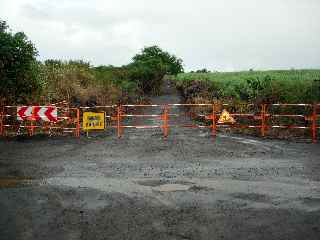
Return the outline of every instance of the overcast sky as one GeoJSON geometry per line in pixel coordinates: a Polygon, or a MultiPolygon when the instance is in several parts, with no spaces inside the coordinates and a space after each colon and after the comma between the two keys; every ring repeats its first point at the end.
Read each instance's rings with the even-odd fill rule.
{"type": "Polygon", "coordinates": [[[254,69],[320,68],[320,0],[157,0],[39,0],[0,0],[0,18],[7,21],[13,31],[24,31],[36,46],[39,52],[40,61],[48,58],[69,59],[83,59],[89,61],[94,65],[104,64],[121,65],[127,64],[135,53],[145,46],[157,45],[183,59],[186,70],[205,68],[212,70],[226,71],[254,69]]]}

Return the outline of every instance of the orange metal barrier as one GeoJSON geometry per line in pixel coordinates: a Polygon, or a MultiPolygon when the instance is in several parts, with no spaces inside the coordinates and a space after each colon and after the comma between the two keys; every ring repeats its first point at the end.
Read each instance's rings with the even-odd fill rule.
{"type": "Polygon", "coordinates": [[[110,126],[117,129],[117,136],[120,138],[123,134],[123,129],[128,128],[142,129],[155,128],[159,128],[163,130],[163,134],[165,138],[169,136],[169,129],[173,127],[196,128],[206,128],[211,130],[211,134],[213,137],[217,135],[217,130],[221,128],[246,129],[258,129],[262,137],[266,136],[269,130],[274,128],[289,129],[310,129],[313,143],[317,142],[317,133],[319,128],[318,123],[319,116],[318,112],[320,104],[269,104],[262,104],[260,107],[253,104],[247,104],[244,106],[254,108],[256,112],[244,113],[233,112],[230,109],[230,115],[238,120],[236,124],[220,124],[216,122],[221,117],[221,109],[226,109],[231,106],[227,104],[206,104],[173,104],[159,105],[155,104],[147,105],[127,105],[117,106],[116,116],[111,117],[117,124],[110,126]],[[272,107],[278,107],[282,108],[291,107],[302,107],[311,109],[311,113],[299,114],[292,114],[284,113],[274,114],[268,111],[272,107]],[[142,125],[127,125],[122,122],[127,118],[153,118],[162,120],[162,124],[142,125]],[[188,124],[172,124],[168,122],[176,117],[186,116],[187,115],[191,116],[193,119],[198,118],[212,122],[208,125],[196,123],[188,124]],[[297,118],[301,118],[306,122],[311,122],[311,124],[297,125],[273,124],[272,119],[276,118],[288,118],[292,119],[297,118]],[[163,112],[160,114],[133,114],[125,110],[129,108],[160,108],[163,112]],[[189,107],[187,108],[204,107],[207,111],[204,113],[200,114],[192,112],[176,114],[169,112],[173,109],[179,107],[189,107]],[[241,119],[244,120],[245,123],[241,123],[241,119]],[[253,120],[255,123],[251,123],[253,120]]]}
{"type": "Polygon", "coordinates": [[[83,113],[87,111],[100,112],[105,112],[105,118],[107,128],[112,128],[116,130],[118,138],[122,137],[124,133],[124,129],[150,129],[157,128],[162,130],[164,138],[168,137],[170,129],[179,127],[188,128],[200,128],[209,129],[214,138],[217,134],[217,130],[226,128],[239,129],[257,129],[262,137],[266,137],[271,129],[302,129],[310,131],[312,142],[316,143],[318,139],[318,132],[320,128],[319,119],[320,104],[264,104],[260,105],[250,104],[243,104],[241,107],[228,104],[205,103],[203,104],[137,104],[117,105],[71,108],[66,106],[62,107],[57,107],[59,110],[57,123],[43,122],[38,122],[31,118],[26,121],[20,122],[16,119],[17,113],[17,106],[8,106],[0,107],[0,136],[7,136],[10,131],[19,135],[23,128],[30,136],[34,135],[36,131],[52,135],[54,131],[62,133],[72,132],[74,136],[79,137],[83,128],[81,125],[83,113]],[[221,117],[223,109],[226,109],[232,117],[236,119],[236,123],[218,123],[219,118],[221,117]],[[184,122],[180,122],[176,119],[190,117],[192,121],[184,122]],[[150,124],[145,122],[146,119],[154,121],[150,124]],[[153,111],[150,113],[145,113],[146,108],[153,111]],[[182,108],[184,110],[177,111],[182,108]]]}
{"type": "Polygon", "coordinates": [[[320,104],[271,104],[270,107],[278,107],[287,108],[294,107],[305,108],[306,113],[308,114],[287,114],[289,113],[282,114],[284,113],[278,114],[272,114],[266,115],[271,119],[279,119],[283,118],[292,119],[296,119],[295,122],[299,119],[305,123],[304,125],[290,124],[281,124],[266,126],[270,128],[289,129],[310,129],[313,144],[317,142],[317,134],[319,127],[320,129],[318,122],[319,116],[318,111],[320,104]]]}
{"type": "MultiPolygon", "coordinates": [[[[259,112],[251,113],[238,113],[230,111],[230,115],[237,118],[237,122],[242,119],[245,118],[250,121],[256,121],[256,124],[243,124],[239,123],[226,125],[222,124],[217,124],[215,120],[221,116],[221,111],[216,111],[217,105],[213,104],[213,109],[212,114],[207,116],[202,116],[206,119],[212,120],[212,128],[213,136],[215,136],[217,129],[222,128],[239,128],[237,129],[253,128],[260,129],[260,133],[262,137],[267,136],[268,130],[277,128],[280,129],[310,129],[311,137],[313,143],[316,143],[318,138],[317,135],[319,127],[319,116],[318,112],[320,108],[320,104],[261,104],[259,112]],[[300,114],[287,113],[283,113],[284,109],[288,107],[305,108],[299,111],[305,112],[300,114]],[[295,124],[283,124],[284,120],[293,119],[296,123],[297,119],[301,119],[303,123],[299,125],[295,124]],[[279,107],[280,109],[279,113],[273,113],[272,108],[279,107]],[[280,123],[274,124],[273,119],[281,119],[280,123]]],[[[222,104],[222,108],[226,108],[230,106],[227,104],[222,104]]],[[[247,106],[258,107],[252,104],[245,104],[247,106]]]]}
{"type": "Polygon", "coordinates": [[[53,135],[57,132],[62,131],[62,133],[73,133],[75,136],[80,137],[80,110],[77,108],[57,107],[58,113],[58,118],[57,122],[52,122],[36,121],[34,116],[30,117],[23,121],[17,120],[17,106],[3,106],[0,117],[0,136],[7,136],[13,133],[15,135],[19,135],[26,131],[29,136],[33,136],[37,132],[46,133],[44,134],[53,135]]]}
{"type": "Polygon", "coordinates": [[[163,130],[163,133],[165,138],[168,136],[169,132],[169,127],[168,123],[169,117],[169,109],[168,105],[161,105],[155,104],[145,105],[141,104],[139,105],[122,105],[117,107],[117,116],[113,117],[113,118],[117,123],[115,127],[117,128],[117,134],[119,138],[123,135],[123,129],[128,128],[143,129],[158,128],[163,130]],[[140,125],[134,125],[122,124],[122,121],[129,118],[150,118],[155,119],[162,120],[162,124],[143,125],[139,124],[140,125]],[[146,114],[138,113],[140,114],[135,114],[133,109],[138,110],[136,109],[140,110],[143,108],[157,108],[161,110],[163,114],[146,114]]]}

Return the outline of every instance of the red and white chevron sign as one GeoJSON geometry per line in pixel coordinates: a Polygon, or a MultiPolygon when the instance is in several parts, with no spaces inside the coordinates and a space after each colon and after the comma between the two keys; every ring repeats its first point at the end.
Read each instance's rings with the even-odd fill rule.
{"type": "Polygon", "coordinates": [[[20,107],[17,107],[17,119],[21,121],[28,120],[32,120],[37,121],[41,120],[51,122],[56,122],[57,120],[57,109],[56,107],[48,106],[43,107],[41,106],[24,106],[20,107]]]}

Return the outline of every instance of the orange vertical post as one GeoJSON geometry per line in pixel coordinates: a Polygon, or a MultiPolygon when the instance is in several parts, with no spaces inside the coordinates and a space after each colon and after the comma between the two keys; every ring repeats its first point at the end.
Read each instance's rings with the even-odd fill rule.
{"type": "Polygon", "coordinates": [[[261,115],[261,136],[264,137],[265,137],[266,123],[266,104],[262,104],[261,115]]]}
{"type": "Polygon", "coordinates": [[[7,115],[6,110],[8,108],[4,107],[3,108],[2,114],[3,112],[2,119],[2,136],[6,136],[6,129],[5,125],[6,121],[6,113],[7,115]]]}
{"type": "Polygon", "coordinates": [[[169,133],[168,116],[168,108],[167,104],[164,108],[163,123],[164,138],[167,138],[169,133]]]}
{"type": "Polygon", "coordinates": [[[122,115],[121,111],[122,107],[120,106],[118,106],[117,109],[117,134],[118,138],[121,138],[122,137],[121,126],[121,113],[122,115]]]}
{"type": "MultiPolygon", "coordinates": [[[[76,137],[80,138],[80,110],[81,109],[77,108],[77,118],[76,133],[76,137]]],[[[70,113],[69,111],[69,115],[70,117],[70,113]]]]}
{"type": "Polygon", "coordinates": [[[3,130],[4,126],[3,128],[4,122],[3,124],[4,114],[4,108],[1,108],[0,117],[0,136],[3,136],[3,130]]]}
{"type": "Polygon", "coordinates": [[[312,125],[311,129],[312,133],[312,141],[313,143],[317,143],[317,105],[315,104],[314,103],[313,108],[312,121],[312,125]]]}
{"type": "Polygon", "coordinates": [[[32,107],[32,115],[30,119],[30,125],[31,123],[30,128],[29,135],[32,136],[34,135],[34,127],[35,113],[35,109],[36,108],[32,107]]]}
{"type": "Polygon", "coordinates": [[[216,137],[216,113],[215,108],[216,110],[215,105],[215,103],[213,103],[212,106],[212,124],[211,129],[212,133],[212,137],[216,137]]]}

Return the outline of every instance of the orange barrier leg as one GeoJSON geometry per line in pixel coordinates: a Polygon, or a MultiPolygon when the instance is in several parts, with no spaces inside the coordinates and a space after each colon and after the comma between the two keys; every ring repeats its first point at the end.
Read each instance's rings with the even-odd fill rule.
{"type": "Polygon", "coordinates": [[[118,106],[117,109],[117,134],[118,138],[121,138],[122,137],[121,124],[121,113],[122,115],[121,110],[121,106],[118,106]]]}
{"type": "Polygon", "coordinates": [[[36,118],[35,108],[33,108],[32,113],[32,117],[30,119],[30,128],[29,135],[32,136],[34,135],[35,124],[36,118]]]}
{"type": "Polygon", "coordinates": [[[212,104],[212,124],[211,128],[212,132],[210,133],[212,133],[212,137],[216,137],[216,131],[217,133],[216,124],[216,117],[215,104],[212,104]]]}
{"type": "Polygon", "coordinates": [[[5,112],[4,114],[4,109],[1,109],[0,116],[0,136],[3,136],[4,134],[4,116],[5,112]]]}
{"type": "Polygon", "coordinates": [[[163,124],[164,138],[167,138],[169,133],[168,116],[168,106],[165,106],[164,110],[163,121],[164,121],[163,124]]]}
{"type": "Polygon", "coordinates": [[[261,115],[261,136],[264,137],[265,137],[266,123],[266,104],[262,104],[261,115]]]}
{"type": "MultiPolygon", "coordinates": [[[[32,133],[32,123],[30,120],[30,127],[28,123],[28,125],[26,124],[27,125],[28,135],[30,136],[34,135],[32,133]]],[[[17,132],[16,133],[17,135],[17,132]]]]}
{"type": "Polygon", "coordinates": [[[313,106],[312,124],[311,130],[312,132],[312,141],[313,143],[317,143],[317,106],[315,103],[313,106]]]}
{"type": "Polygon", "coordinates": [[[30,137],[32,137],[34,133],[33,128],[33,120],[30,120],[30,126],[28,128],[28,132],[30,137]]]}
{"type": "MultiPolygon", "coordinates": [[[[80,138],[80,110],[81,109],[77,108],[77,118],[76,133],[76,137],[80,138]]],[[[70,116],[70,113],[69,114],[70,116]]]]}

